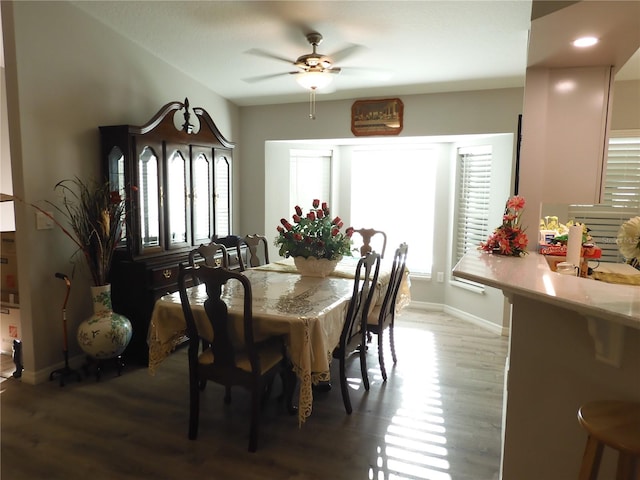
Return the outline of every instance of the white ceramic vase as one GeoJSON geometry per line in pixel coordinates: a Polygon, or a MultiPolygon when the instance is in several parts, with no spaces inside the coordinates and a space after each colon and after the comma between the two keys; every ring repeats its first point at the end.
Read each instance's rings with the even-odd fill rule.
{"type": "Polygon", "coordinates": [[[320,277],[325,277],[333,273],[340,259],[332,260],[322,258],[310,257],[306,258],[302,257],[294,257],[294,262],[297,269],[301,276],[320,277]]]}
{"type": "Polygon", "coordinates": [[[111,300],[111,285],[91,287],[94,314],[80,324],[77,331],[77,339],[81,348],[88,356],[97,360],[104,360],[119,357],[124,351],[132,338],[132,329],[131,322],[123,315],[113,312],[111,300]]]}

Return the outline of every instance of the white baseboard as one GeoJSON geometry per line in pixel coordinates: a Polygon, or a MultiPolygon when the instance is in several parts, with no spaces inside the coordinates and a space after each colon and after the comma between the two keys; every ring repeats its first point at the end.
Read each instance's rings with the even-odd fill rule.
{"type": "Polygon", "coordinates": [[[444,311],[443,304],[433,303],[427,302],[423,302],[412,300],[407,308],[414,310],[431,311],[444,311]]]}
{"type": "Polygon", "coordinates": [[[496,324],[485,319],[454,308],[449,306],[444,306],[444,312],[461,319],[467,321],[484,329],[499,335],[505,336],[509,336],[509,328],[496,324]]]}
{"type": "MultiPolygon", "coordinates": [[[[52,372],[65,366],[64,361],[62,361],[37,371],[23,370],[20,380],[24,383],[33,385],[43,383],[49,381],[52,372]]],[[[69,367],[77,370],[80,372],[82,379],[84,375],[82,371],[82,367],[86,359],[85,354],[80,354],[69,359],[69,367]]],[[[54,381],[59,382],[57,376],[54,381]]]]}
{"type": "Polygon", "coordinates": [[[508,336],[510,330],[480,317],[475,316],[461,310],[442,304],[416,301],[412,300],[410,304],[407,308],[414,310],[429,311],[441,311],[460,319],[466,321],[498,335],[508,336]]]}

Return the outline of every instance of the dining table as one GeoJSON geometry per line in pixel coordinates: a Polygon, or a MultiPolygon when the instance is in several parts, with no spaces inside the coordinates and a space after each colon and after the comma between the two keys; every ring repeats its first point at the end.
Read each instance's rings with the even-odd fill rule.
{"type": "MultiPolygon", "coordinates": [[[[353,293],[353,284],[358,258],[348,257],[339,262],[334,272],[325,278],[304,276],[298,273],[291,258],[248,269],[242,272],[250,281],[252,289],[252,310],[254,322],[254,334],[257,339],[277,335],[284,335],[288,357],[299,382],[298,417],[301,426],[312,413],[313,385],[330,381],[330,368],[333,351],[338,344],[345,319],[348,305],[353,293]]],[[[148,335],[149,357],[149,373],[155,375],[160,364],[181,344],[188,340],[179,292],[174,292],[160,298],[156,301],[150,322],[148,335]]],[[[204,284],[188,288],[187,293],[200,332],[212,331],[203,306],[207,297],[204,284]]],[[[241,317],[243,297],[239,290],[239,282],[229,282],[225,288],[222,296],[230,313],[238,322],[241,317]]],[[[374,304],[381,303],[390,278],[391,262],[382,261],[377,283],[374,304]]],[[[398,297],[397,308],[401,309],[409,303],[410,297],[408,274],[406,274],[398,297]]]]}

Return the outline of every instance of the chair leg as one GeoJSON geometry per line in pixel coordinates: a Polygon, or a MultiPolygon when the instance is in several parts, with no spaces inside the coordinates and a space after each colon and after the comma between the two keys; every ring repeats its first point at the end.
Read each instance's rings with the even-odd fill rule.
{"type": "Polygon", "coordinates": [[[386,382],[387,380],[387,375],[384,362],[383,349],[383,336],[384,330],[380,330],[378,334],[378,354],[379,364],[383,381],[386,382]]]}
{"type": "Polygon", "coordinates": [[[346,348],[342,348],[341,353],[339,360],[339,369],[340,375],[341,389],[343,401],[347,414],[352,414],[352,406],[351,404],[346,375],[346,369],[345,362],[346,364],[345,353],[346,348]]]}
{"type": "Polygon", "coordinates": [[[392,320],[388,328],[389,332],[390,344],[393,362],[395,366],[396,362],[397,363],[396,351],[395,351],[394,330],[394,321],[392,320]]]}
{"type": "Polygon", "coordinates": [[[260,418],[261,402],[263,386],[262,382],[257,382],[254,386],[252,390],[251,422],[250,426],[249,441],[248,452],[255,452],[257,448],[258,429],[260,418]]]}
{"type": "Polygon", "coordinates": [[[637,469],[636,460],[632,455],[626,454],[621,452],[618,458],[616,480],[636,480],[640,479],[640,473],[637,469]]]}
{"type": "Polygon", "coordinates": [[[195,375],[192,375],[189,386],[190,396],[189,425],[188,438],[192,440],[196,440],[198,432],[199,416],[200,391],[198,381],[195,375]]]}
{"type": "Polygon", "coordinates": [[[364,387],[366,391],[369,391],[370,387],[368,376],[367,366],[366,359],[366,334],[370,335],[370,332],[363,332],[361,340],[361,344],[359,349],[359,353],[361,370],[361,374],[363,381],[364,387]]]}
{"type": "Polygon", "coordinates": [[[589,436],[585,447],[582,464],[579,472],[578,480],[596,480],[598,473],[603,451],[604,445],[599,442],[591,436],[589,436]]]}
{"type": "Polygon", "coordinates": [[[226,404],[230,404],[231,402],[231,387],[227,385],[226,387],[225,385],[225,390],[224,403],[226,404]]]}
{"type": "Polygon", "coordinates": [[[288,360],[284,360],[282,366],[281,375],[283,386],[283,392],[282,396],[284,399],[288,413],[292,415],[297,413],[298,409],[293,404],[293,396],[297,380],[292,364],[288,360]]]}

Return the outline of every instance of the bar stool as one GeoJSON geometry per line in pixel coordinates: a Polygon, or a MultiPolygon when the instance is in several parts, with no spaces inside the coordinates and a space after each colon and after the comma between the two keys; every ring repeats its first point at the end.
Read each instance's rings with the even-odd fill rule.
{"type": "Polygon", "coordinates": [[[582,405],[578,411],[578,419],[580,424],[588,433],[588,437],[578,480],[597,480],[598,473],[603,451],[605,445],[619,451],[616,480],[640,480],[640,403],[636,402],[612,401],[594,401],[582,405]]]}

